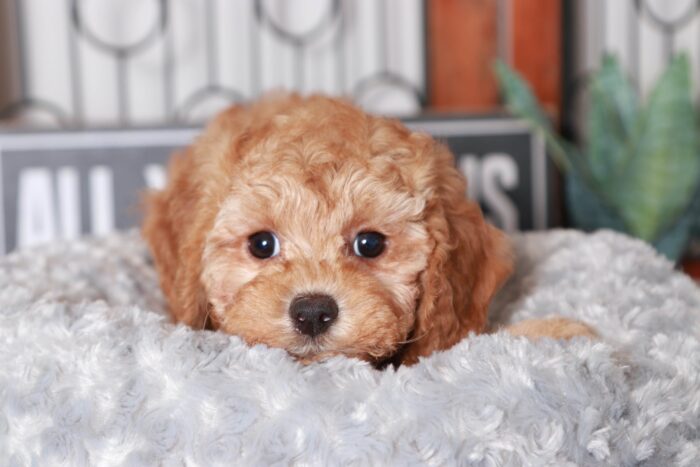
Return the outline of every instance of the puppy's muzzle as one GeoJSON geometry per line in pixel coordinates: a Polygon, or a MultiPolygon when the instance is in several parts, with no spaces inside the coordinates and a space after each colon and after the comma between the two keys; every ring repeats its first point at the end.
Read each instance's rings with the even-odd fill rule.
{"type": "Polygon", "coordinates": [[[296,329],[301,333],[311,337],[315,337],[327,331],[338,317],[338,307],[336,301],[330,296],[322,294],[299,295],[293,299],[289,307],[289,314],[296,329]]]}

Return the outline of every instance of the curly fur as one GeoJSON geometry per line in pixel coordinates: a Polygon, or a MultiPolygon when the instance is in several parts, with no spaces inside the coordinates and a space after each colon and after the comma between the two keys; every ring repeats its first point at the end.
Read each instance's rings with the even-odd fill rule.
{"type": "Polygon", "coordinates": [[[425,134],[412,133],[397,121],[366,114],[346,102],[319,96],[307,98],[289,96],[264,99],[248,107],[233,107],[218,116],[194,145],[172,159],[168,187],[150,195],[143,233],[151,247],[173,318],[197,328],[208,326],[241,336],[248,342],[284,348],[304,362],[341,354],[377,362],[389,359],[409,364],[436,350],[449,348],[471,332],[484,332],[490,299],[512,271],[511,251],[503,233],[485,222],[478,205],[466,198],[466,183],[448,149],[425,134]],[[339,318],[327,333],[313,339],[296,332],[286,310],[294,297],[307,293],[322,293],[334,297],[340,308],[339,318]],[[369,260],[352,255],[352,240],[359,232],[376,229],[387,237],[388,247],[380,257],[369,260]],[[247,251],[248,236],[262,230],[274,231],[282,243],[280,256],[260,261],[247,251]]]}

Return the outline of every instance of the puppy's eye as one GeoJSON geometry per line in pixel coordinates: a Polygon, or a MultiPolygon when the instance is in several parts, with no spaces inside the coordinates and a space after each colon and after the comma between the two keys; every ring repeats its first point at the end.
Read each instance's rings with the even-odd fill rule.
{"type": "Polygon", "coordinates": [[[248,249],[253,256],[260,259],[267,259],[278,255],[280,250],[279,240],[277,238],[272,232],[266,231],[262,231],[251,235],[248,239],[248,249]]]}
{"type": "Polygon", "coordinates": [[[376,232],[361,232],[356,237],[353,244],[353,248],[355,255],[368,258],[374,258],[380,255],[385,250],[385,237],[383,234],[376,232]]]}

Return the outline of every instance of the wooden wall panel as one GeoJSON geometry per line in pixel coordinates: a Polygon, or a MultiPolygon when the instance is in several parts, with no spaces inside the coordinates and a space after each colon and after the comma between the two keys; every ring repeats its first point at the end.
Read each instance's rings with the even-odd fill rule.
{"type": "Polygon", "coordinates": [[[16,71],[18,62],[15,49],[17,44],[14,38],[16,33],[15,26],[12,21],[15,13],[9,0],[0,0],[0,112],[16,95],[18,90],[16,71]]]}
{"type": "Polygon", "coordinates": [[[499,11],[499,0],[426,0],[428,19],[428,48],[429,104],[432,109],[480,112],[498,110],[500,106],[497,86],[493,76],[492,67],[494,61],[499,55],[498,45],[499,25],[502,29],[502,39],[505,43],[506,58],[531,84],[536,94],[550,111],[557,113],[561,97],[561,25],[562,21],[561,0],[508,0],[503,10],[499,11]]]}
{"type": "Polygon", "coordinates": [[[427,0],[428,28],[428,64],[430,104],[432,108],[443,110],[461,110],[484,111],[492,109],[498,100],[498,91],[492,75],[492,63],[497,51],[497,6],[495,0],[427,0]]]}
{"type": "Polygon", "coordinates": [[[512,64],[529,82],[541,102],[554,114],[558,113],[561,93],[561,21],[562,17],[561,6],[561,0],[511,0],[512,10],[512,64]]]}

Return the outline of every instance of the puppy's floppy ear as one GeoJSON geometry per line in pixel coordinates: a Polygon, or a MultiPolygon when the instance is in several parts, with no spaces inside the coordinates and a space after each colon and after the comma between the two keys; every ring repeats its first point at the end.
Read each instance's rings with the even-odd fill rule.
{"type": "Polygon", "coordinates": [[[454,166],[454,157],[444,146],[432,142],[434,162],[433,194],[428,202],[426,220],[427,229],[433,243],[433,249],[426,269],[420,276],[421,293],[416,310],[416,322],[411,338],[412,342],[403,351],[403,362],[407,364],[415,363],[419,356],[428,355],[434,351],[451,347],[471,331],[481,332],[486,328],[488,308],[492,297],[505,281],[512,271],[511,251],[506,235],[486,222],[477,203],[466,198],[466,183],[464,178],[454,166]]]}
{"type": "Polygon", "coordinates": [[[200,329],[209,324],[216,328],[215,316],[208,314],[209,303],[201,281],[202,261],[206,237],[213,226],[220,207],[230,190],[230,184],[233,168],[252,132],[259,131],[274,117],[300,100],[296,94],[265,97],[252,107],[233,106],[219,114],[209,125],[193,145],[171,159],[167,185],[163,191],[148,194],[145,201],[146,209],[142,232],[151,249],[164,293],[174,319],[200,329]]]}
{"type": "Polygon", "coordinates": [[[159,276],[162,289],[167,299],[169,310],[175,320],[199,329],[216,324],[208,313],[209,304],[200,278],[202,270],[202,258],[206,237],[212,227],[221,203],[228,192],[232,163],[237,159],[243,131],[252,117],[246,107],[234,106],[219,114],[210,124],[194,144],[171,158],[168,173],[168,183],[162,191],[147,193],[145,200],[146,213],[143,224],[142,233],[150,247],[159,276]]]}
{"type": "Polygon", "coordinates": [[[146,215],[141,233],[149,244],[159,276],[162,289],[167,299],[170,311],[176,321],[180,321],[199,329],[205,327],[207,301],[199,280],[201,269],[201,245],[203,241],[192,227],[196,216],[198,201],[200,197],[195,180],[196,163],[192,147],[172,157],[169,167],[169,182],[163,191],[150,193],[146,197],[146,215]]]}

